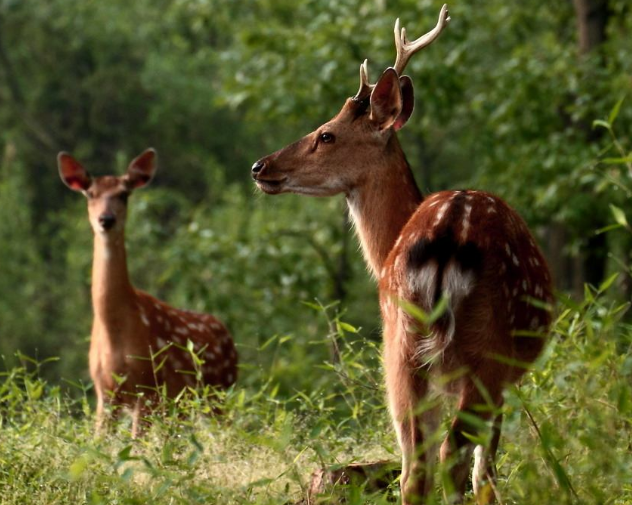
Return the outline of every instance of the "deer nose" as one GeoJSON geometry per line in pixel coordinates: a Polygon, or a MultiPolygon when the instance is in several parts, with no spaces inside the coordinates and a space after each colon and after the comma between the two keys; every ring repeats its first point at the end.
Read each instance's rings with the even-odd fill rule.
{"type": "Polygon", "coordinates": [[[114,215],[110,214],[102,214],[98,219],[99,223],[103,228],[104,230],[108,230],[112,228],[116,222],[116,218],[114,215]]]}
{"type": "Polygon", "coordinates": [[[253,174],[257,174],[264,168],[265,164],[266,163],[262,160],[257,160],[252,166],[251,170],[253,174]]]}

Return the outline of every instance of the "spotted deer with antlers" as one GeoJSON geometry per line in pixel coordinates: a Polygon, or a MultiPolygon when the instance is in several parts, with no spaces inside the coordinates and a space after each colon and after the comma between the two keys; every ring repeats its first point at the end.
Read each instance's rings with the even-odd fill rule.
{"type": "Polygon", "coordinates": [[[176,309],[146,293],[134,288],[128,274],[124,233],[128,198],[133,191],[147,185],[153,178],[156,168],[156,155],[154,150],[148,149],[130,163],[126,174],[122,176],[91,177],[81,164],[68,154],[63,152],[58,155],[58,167],[62,181],[72,190],[83,193],[87,198],[89,219],[94,235],[94,250],[92,274],[92,301],[94,314],[89,357],[91,376],[94,382],[97,399],[97,429],[103,424],[106,403],[131,407],[133,411],[132,435],[136,437],[142,415],[158,401],[158,391],[162,388],[171,399],[187,387],[195,387],[200,383],[226,389],[235,382],[237,375],[237,355],[233,341],[225,326],[216,318],[211,315],[176,309]]]}
{"type": "Polygon", "coordinates": [[[551,317],[547,308],[552,299],[550,277],[545,261],[523,219],[499,197],[478,190],[443,191],[424,197],[420,192],[395,133],[410,119],[414,105],[412,78],[402,75],[410,56],[432,43],[449,23],[448,7],[443,5],[436,28],[414,41],[408,41],[404,29],[395,24],[396,62],[372,85],[369,80],[366,59],[360,68],[360,88],[335,117],[295,143],[255,162],[251,174],[259,188],[267,194],[292,193],[316,196],[344,194],[370,271],[378,281],[384,340],[383,354],[388,403],[401,451],[403,464],[401,479],[403,504],[424,503],[433,486],[433,432],[436,428],[442,390],[458,396],[458,411],[440,448],[440,458],[450,470],[451,500],[462,500],[474,452],[473,489],[478,497],[485,482],[493,486],[494,460],[500,436],[502,389],[520,378],[542,351],[551,317]],[[435,319],[422,318],[421,314],[442,314],[435,319]]]}

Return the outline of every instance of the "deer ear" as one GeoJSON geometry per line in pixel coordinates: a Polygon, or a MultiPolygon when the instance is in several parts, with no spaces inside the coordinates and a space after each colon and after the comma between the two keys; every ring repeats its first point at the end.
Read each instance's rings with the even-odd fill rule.
{"type": "Polygon", "coordinates": [[[75,191],[84,191],[88,189],[92,183],[92,179],[82,165],[70,155],[65,152],[60,152],[57,157],[58,167],[59,173],[62,180],[66,186],[75,191]]]}
{"type": "Polygon", "coordinates": [[[150,147],[133,160],[128,167],[126,175],[124,177],[130,189],[136,189],[147,185],[153,179],[157,166],[156,158],[157,159],[156,151],[150,147]]]}
{"type": "Polygon", "coordinates": [[[414,109],[414,92],[412,80],[409,76],[402,76],[400,79],[400,84],[403,104],[401,112],[393,125],[394,130],[397,131],[403,127],[411,116],[414,109]]]}
{"type": "Polygon", "coordinates": [[[401,112],[402,108],[402,93],[400,87],[399,77],[393,68],[388,68],[382,75],[376,84],[371,94],[370,101],[370,119],[376,123],[381,131],[390,127],[394,124],[401,112]]]}

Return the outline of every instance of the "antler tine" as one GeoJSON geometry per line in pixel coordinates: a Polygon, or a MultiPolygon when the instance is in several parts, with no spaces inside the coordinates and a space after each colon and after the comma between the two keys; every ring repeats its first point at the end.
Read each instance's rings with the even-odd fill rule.
{"type": "MultiPolygon", "coordinates": [[[[397,55],[394,67],[398,74],[401,76],[411,56],[421,49],[431,44],[440,34],[450,21],[447,4],[444,4],[440,12],[438,22],[434,29],[412,42],[407,40],[405,27],[400,29],[400,21],[397,17],[394,30],[397,55]]],[[[369,82],[367,59],[360,66],[360,86],[358,91],[353,100],[360,101],[369,96],[375,85],[369,82]]]]}
{"type": "Polygon", "coordinates": [[[372,90],[374,85],[370,83],[368,75],[368,61],[366,58],[360,66],[360,85],[359,89],[354,98],[357,100],[361,100],[365,97],[369,95],[372,90]]]}
{"type": "Polygon", "coordinates": [[[450,20],[447,4],[444,4],[440,12],[437,24],[432,30],[412,42],[408,42],[405,28],[400,28],[400,24],[399,17],[396,21],[394,31],[397,54],[396,61],[394,67],[398,74],[401,76],[411,56],[423,48],[429,45],[439,36],[450,20]]]}

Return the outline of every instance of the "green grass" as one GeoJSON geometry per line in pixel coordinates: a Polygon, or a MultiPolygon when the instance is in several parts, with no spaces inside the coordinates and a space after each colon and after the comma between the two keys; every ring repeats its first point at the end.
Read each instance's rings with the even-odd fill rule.
{"type": "MultiPolygon", "coordinates": [[[[379,349],[350,326],[335,319],[329,320],[330,334],[314,345],[330,345],[334,337],[340,349],[340,363],[305,363],[305,374],[330,377],[312,390],[296,391],[293,396],[280,397],[279,388],[262,373],[247,390],[237,387],[226,395],[224,417],[208,416],[212,404],[193,393],[164,407],[142,439],[131,440],[129,421],[125,417],[100,439],[94,436],[90,389],[74,385],[77,395],[39,379],[38,366],[23,358],[25,366],[10,370],[0,384],[0,504],[53,503],[188,504],[192,503],[231,504],[251,503],[276,505],[296,502],[304,498],[311,472],[322,466],[383,459],[399,459],[398,450],[384,405],[380,378],[379,349]]],[[[551,342],[533,373],[526,376],[519,387],[506,392],[505,421],[500,453],[498,493],[503,504],[632,504],[632,328],[621,320],[628,306],[613,304],[596,291],[587,290],[583,304],[561,300],[551,342]]],[[[375,495],[356,487],[347,491],[347,504],[387,503],[399,494],[396,484],[387,494],[375,495]]],[[[281,347],[297,345],[280,338],[261,349],[276,368],[283,366],[281,347]]],[[[439,491],[431,503],[444,503],[439,491]]],[[[324,497],[322,503],[332,503],[332,497],[324,497]]],[[[257,370],[247,369],[241,372],[255,374],[257,370]]]]}

